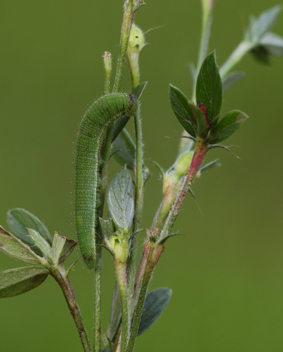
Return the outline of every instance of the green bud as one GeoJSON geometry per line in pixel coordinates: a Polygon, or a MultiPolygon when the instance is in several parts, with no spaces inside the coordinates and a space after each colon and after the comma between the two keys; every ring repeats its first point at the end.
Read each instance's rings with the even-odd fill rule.
{"type": "Polygon", "coordinates": [[[129,250],[129,246],[127,238],[122,234],[115,234],[114,236],[113,234],[109,240],[109,248],[114,255],[115,260],[120,262],[125,263],[128,257],[129,250]]]}
{"type": "Polygon", "coordinates": [[[164,176],[163,185],[163,194],[170,192],[170,193],[175,189],[178,184],[180,180],[180,176],[173,171],[172,171],[168,173],[167,172],[164,176]]]}
{"type": "Polygon", "coordinates": [[[188,173],[189,169],[193,156],[193,152],[189,152],[182,154],[178,159],[175,165],[175,166],[174,170],[176,174],[180,176],[180,177],[185,175],[188,173]]]}
{"type": "Polygon", "coordinates": [[[146,45],[145,41],[145,37],[143,32],[139,27],[134,24],[133,24],[131,29],[128,48],[128,53],[131,52],[140,52],[142,48],[146,45]]]}

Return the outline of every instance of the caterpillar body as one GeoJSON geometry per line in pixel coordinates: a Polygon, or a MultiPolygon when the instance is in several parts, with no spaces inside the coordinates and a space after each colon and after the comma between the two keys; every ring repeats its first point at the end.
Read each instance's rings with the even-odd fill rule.
{"type": "Polygon", "coordinates": [[[83,117],[79,127],[77,138],[75,154],[75,220],[77,237],[83,258],[89,268],[93,268],[95,263],[95,252],[97,217],[96,211],[97,209],[97,204],[99,200],[98,193],[100,181],[99,170],[101,162],[100,153],[105,134],[109,126],[111,126],[116,119],[123,114],[129,116],[133,116],[136,112],[137,108],[137,104],[131,94],[119,93],[111,93],[102,97],[95,101],[83,117]]]}

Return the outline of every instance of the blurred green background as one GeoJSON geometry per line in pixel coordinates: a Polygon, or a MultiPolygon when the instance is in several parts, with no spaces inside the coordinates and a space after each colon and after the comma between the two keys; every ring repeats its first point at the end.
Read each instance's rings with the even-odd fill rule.
{"type": "MultiPolygon", "coordinates": [[[[283,58],[273,58],[271,66],[262,66],[247,56],[236,68],[247,72],[246,77],[225,94],[223,112],[236,108],[243,110],[251,117],[241,130],[229,139],[228,144],[237,146],[233,150],[241,160],[220,149],[211,151],[208,159],[219,157],[223,166],[204,175],[193,187],[201,212],[191,196],[187,199],[174,228],[187,236],[170,240],[155,273],[150,288],[165,287],[173,288],[173,296],[161,319],[137,340],[136,351],[241,352],[278,352],[283,350],[283,291],[282,182],[283,78],[283,58]]],[[[0,223],[6,228],[6,210],[15,207],[23,207],[41,218],[52,233],[56,230],[62,235],[75,238],[73,222],[73,163],[74,143],[80,118],[91,103],[103,93],[102,53],[106,50],[111,52],[115,63],[118,52],[123,0],[67,1],[2,0],[0,13],[1,67],[1,102],[0,106],[1,126],[0,223]]],[[[201,1],[150,1],[137,12],[136,21],[144,30],[161,25],[165,26],[147,35],[148,46],[141,53],[141,81],[149,80],[149,84],[142,98],[142,113],[144,133],[145,157],[158,161],[164,168],[169,167],[175,158],[181,129],[171,111],[168,100],[168,82],[177,86],[187,94],[191,95],[191,83],[187,65],[191,61],[196,62],[200,35],[201,1]]],[[[9,352],[20,351],[81,351],[80,341],[61,292],[55,281],[49,278],[38,288],[21,296],[0,300],[0,327],[1,351],[9,352]]],[[[256,14],[277,4],[277,0],[217,0],[210,49],[216,48],[218,63],[222,63],[242,38],[242,33],[250,14],[256,14]]],[[[92,326],[92,272],[80,261],[70,276],[90,335],[92,326]]],[[[161,197],[161,185],[157,171],[148,163],[154,174],[146,186],[143,227],[149,227],[161,197]]],[[[103,330],[107,327],[111,295],[114,283],[113,264],[108,254],[104,252],[102,305],[103,311],[103,330]]],[[[0,253],[0,271],[22,265],[0,253]]],[[[127,69],[122,87],[126,91],[131,88],[127,69]]],[[[274,31],[283,35],[283,14],[274,31]]],[[[119,168],[113,160],[111,175],[119,168]]],[[[80,255],[78,249],[72,259],[80,255]]],[[[140,250],[143,241],[141,233],[140,250]]]]}

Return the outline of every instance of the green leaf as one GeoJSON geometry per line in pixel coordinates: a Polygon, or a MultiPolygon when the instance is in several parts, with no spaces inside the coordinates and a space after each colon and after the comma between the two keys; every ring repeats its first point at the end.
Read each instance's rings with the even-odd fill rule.
{"type": "Polygon", "coordinates": [[[32,229],[28,228],[28,232],[30,236],[36,245],[42,252],[44,256],[45,257],[50,261],[52,261],[52,254],[51,247],[47,241],[36,231],[32,229]]]}
{"type": "Polygon", "coordinates": [[[182,126],[192,137],[196,137],[195,126],[196,126],[196,122],[191,110],[188,104],[189,101],[187,97],[176,87],[171,84],[170,83],[169,90],[169,97],[171,106],[173,111],[179,122],[182,126]]]}
{"type": "Polygon", "coordinates": [[[106,238],[110,238],[113,235],[114,231],[114,227],[113,220],[111,218],[106,220],[102,218],[99,218],[101,229],[103,234],[106,238]]]}
{"type": "Polygon", "coordinates": [[[76,240],[68,239],[66,237],[60,236],[56,231],[53,238],[52,253],[52,259],[54,264],[62,263],[63,262],[68,258],[74,249],[77,244],[76,240]]]}
{"type": "Polygon", "coordinates": [[[196,89],[196,97],[197,105],[202,108],[202,112],[206,109],[208,121],[213,125],[213,123],[218,117],[220,113],[222,102],[222,84],[219,71],[216,61],[215,51],[207,56],[202,65],[199,73],[197,78],[196,89]]]}
{"type": "Polygon", "coordinates": [[[112,152],[113,150],[113,155],[117,162],[124,166],[126,164],[128,168],[132,170],[135,162],[135,145],[130,135],[126,129],[124,129],[122,133],[119,134],[119,135],[113,143],[112,152]]]}
{"type": "Polygon", "coordinates": [[[62,237],[65,238],[65,244],[61,253],[60,260],[59,258],[59,263],[61,263],[65,261],[71,254],[77,245],[78,244],[75,240],[62,237]]]}
{"type": "Polygon", "coordinates": [[[132,179],[130,174],[125,165],[116,175],[110,184],[108,192],[108,207],[111,214],[113,220],[117,226],[121,229],[129,229],[132,223],[133,218],[134,214],[134,203],[133,192],[132,179]]]}
{"type": "Polygon", "coordinates": [[[120,134],[122,130],[123,130],[130,119],[130,116],[129,116],[124,115],[120,116],[115,124],[115,125],[112,132],[112,144],[115,141],[120,134]]]}
{"type": "Polygon", "coordinates": [[[0,227],[0,250],[12,257],[27,263],[32,264],[42,264],[41,259],[41,258],[34,253],[29,247],[16,237],[10,233],[1,226],[0,227]]]}
{"type": "Polygon", "coordinates": [[[211,141],[214,143],[218,143],[222,141],[227,138],[235,132],[248,117],[246,114],[238,110],[234,110],[229,112],[226,116],[222,118],[219,122],[214,128],[212,132],[213,137],[212,137],[211,141]]]}
{"type": "Polygon", "coordinates": [[[226,91],[242,78],[246,75],[244,74],[246,73],[242,72],[234,71],[236,72],[232,72],[226,75],[222,82],[222,85],[223,93],[226,91]]]}
{"type": "Polygon", "coordinates": [[[170,300],[172,294],[172,290],[167,288],[159,288],[147,294],[144,306],[140,324],[139,329],[137,335],[138,336],[145,332],[158,318],[166,307],[170,300]]]}
{"type": "Polygon", "coordinates": [[[158,241],[158,244],[161,245],[165,244],[165,243],[169,238],[177,236],[183,236],[179,233],[173,233],[171,234],[170,234],[161,239],[161,241],[158,241]]]}
{"type": "Polygon", "coordinates": [[[210,170],[217,167],[220,167],[221,165],[219,161],[219,159],[216,159],[206,164],[200,168],[198,173],[198,177],[202,175],[202,173],[210,170]]]}
{"type": "Polygon", "coordinates": [[[196,120],[197,126],[197,136],[201,137],[202,138],[206,137],[208,131],[208,127],[205,116],[204,115],[202,111],[196,106],[194,104],[188,103],[189,106],[193,115],[196,120]]]}
{"type": "MultiPolygon", "coordinates": [[[[120,133],[123,130],[130,118],[129,116],[122,115],[117,121],[113,129],[112,136],[112,143],[113,143],[120,133]]],[[[145,82],[141,84],[134,89],[131,94],[134,96],[135,100],[139,100],[148,82],[145,82]]]]}
{"type": "Polygon", "coordinates": [[[142,95],[144,90],[148,83],[148,81],[147,81],[143,83],[142,83],[133,90],[131,94],[135,97],[136,100],[140,99],[141,95],[142,95]]]}
{"type": "Polygon", "coordinates": [[[9,226],[11,231],[15,236],[28,245],[39,255],[43,253],[36,247],[32,239],[30,237],[27,228],[31,228],[35,230],[40,233],[43,238],[49,243],[52,244],[52,239],[47,228],[45,226],[38,218],[26,210],[21,208],[15,208],[8,211],[7,216],[7,222],[9,226]]]}
{"type": "Polygon", "coordinates": [[[250,52],[254,58],[255,59],[260,62],[266,64],[270,64],[270,54],[266,48],[262,45],[258,45],[258,46],[253,48],[250,52]]]}
{"type": "Polygon", "coordinates": [[[278,18],[279,14],[281,10],[281,6],[276,6],[263,12],[261,14],[258,18],[251,16],[249,28],[246,30],[245,37],[246,39],[256,45],[257,45],[261,38],[273,28],[278,18]]]}
{"type": "Polygon", "coordinates": [[[15,296],[24,293],[33,289],[40,285],[47,277],[48,273],[47,269],[41,266],[27,266],[29,267],[24,267],[13,269],[8,270],[0,272],[0,298],[3,298],[15,296]]]}
{"type": "Polygon", "coordinates": [[[111,307],[110,316],[110,320],[109,325],[107,329],[107,333],[106,333],[109,339],[109,340],[113,342],[118,330],[121,320],[122,315],[121,302],[120,294],[118,286],[116,281],[112,297],[111,307]]]}

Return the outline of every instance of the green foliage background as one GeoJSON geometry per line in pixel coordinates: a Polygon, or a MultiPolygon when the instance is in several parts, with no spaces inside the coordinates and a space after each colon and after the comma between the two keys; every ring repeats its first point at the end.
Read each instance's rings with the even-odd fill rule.
{"type": "MultiPolygon", "coordinates": [[[[170,240],[152,280],[151,289],[163,286],[173,288],[173,296],[161,319],[137,340],[136,351],[249,352],[280,352],[283,347],[283,304],[282,169],[282,123],[283,59],[273,58],[271,67],[262,66],[247,56],[237,68],[246,71],[246,77],[225,94],[223,113],[235,108],[243,110],[251,117],[240,130],[228,140],[228,144],[239,146],[232,149],[241,160],[222,150],[211,150],[209,158],[221,157],[222,167],[204,175],[193,186],[201,212],[191,197],[187,199],[174,228],[187,236],[170,240]]],[[[102,53],[106,50],[112,52],[114,63],[117,57],[122,13],[122,0],[66,1],[2,0],[0,16],[1,65],[0,96],[1,135],[0,154],[0,223],[6,228],[5,212],[12,207],[23,207],[43,220],[51,232],[57,231],[62,235],[74,238],[73,213],[73,162],[74,143],[80,118],[88,107],[103,91],[102,53]]],[[[137,12],[136,23],[145,29],[165,24],[166,26],[147,35],[148,46],[141,53],[141,81],[150,80],[142,99],[142,109],[145,149],[145,158],[151,158],[168,168],[175,157],[181,129],[169,106],[168,97],[168,82],[177,86],[188,95],[192,93],[187,64],[190,60],[196,62],[201,26],[201,1],[150,1],[137,12]]],[[[44,284],[35,290],[20,296],[0,301],[1,351],[81,351],[80,341],[58,285],[49,277],[44,284]]],[[[256,14],[277,4],[276,0],[225,1],[217,0],[210,49],[216,48],[218,63],[222,63],[242,38],[243,27],[247,24],[249,14],[256,14]]],[[[92,324],[92,272],[80,261],[70,276],[90,335],[92,324]]],[[[148,163],[155,175],[147,183],[143,227],[149,227],[161,197],[161,185],[157,171],[148,163]]],[[[111,295],[114,282],[114,265],[105,251],[103,270],[103,329],[107,325],[111,295]]],[[[22,265],[0,253],[0,270],[22,265]]],[[[274,31],[283,35],[283,13],[274,31]]],[[[125,92],[131,88],[127,69],[123,85],[125,92]]],[[[111,172],[112,177],[119,167],[115,166],[111,172]]]]}

